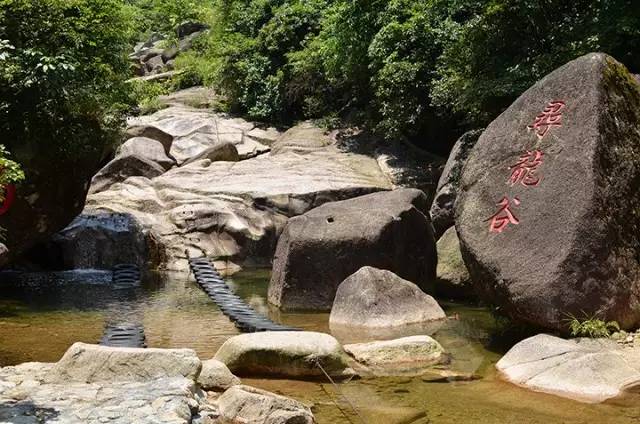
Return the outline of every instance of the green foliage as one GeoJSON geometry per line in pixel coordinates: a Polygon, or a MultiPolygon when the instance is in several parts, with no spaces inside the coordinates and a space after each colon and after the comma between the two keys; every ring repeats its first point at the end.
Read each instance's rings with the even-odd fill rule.
{"type": "Polygon", "coordinates": [[[567,321],[572,337],[608,338],[613,333],[620,330],[619,324],[615,321],[610,321],[606,322],[596,317],[598,316],[589,316],[583,312],[584,317],[580,319],[569,313],[567,321]]]}
{"type": "Polygon", "coordinates": [[[74,160],[81,160],[99,155],[117,138],[123,122],[122,110],[126,107],[128,94],[125,80],[128,76],[126,53],[130,30],[120,0],[0,0],[0,129],[8,149],[19,159],[21,155],[45,157],[51,154],[74,160]]]}
{"type": "MultiPolygon", "coordinates": [[[[4,187],[9,184],[14,184],[24,180],[25,176],[23,171],[18,163],[10,159],[9,158],[9,154],[4,145],[0,144],[0,187],[4,187]]],[[[0,203],[4,202],[4,190],[0,190],[0,203]]]]}
{"type": "Polygon", "coordinates": [[[566,2],[559,0],[540,2],[520,0],[219,0],[215,3],[211,37],[183,62],[190,79],[200,79],[228,97],[229,109],[247,114],[250,118],[286,123],[296,119],[338,116],[364,124],[388,138],[428,139],[430,144],[446,141],[466,129],[485,125],[527,88],[551,70],[587,52],[600,50],[611,54],[635,71],[640,71],[640,10],[633,0],[609,0],[566,2]]]}
{"type": "Polygon", "coordinates": [[[134,39],[139,40],[143,39],[153,32],[161,32],[168,36],[177,36],[175,29],[177,25],[186,21],[206,22],[210,18],[211,0],[125,0],[128,19],[132,22],[134,30],[134,39]]]}
{"type": "Polygon", "coordinates": [[[153,81],[134,80],[130,81],[132,102],[139,106],[141,115],[150,114],[166,107],[159,99],[159,96],[168,94],[171,90],[164,83],[153,81]]]}

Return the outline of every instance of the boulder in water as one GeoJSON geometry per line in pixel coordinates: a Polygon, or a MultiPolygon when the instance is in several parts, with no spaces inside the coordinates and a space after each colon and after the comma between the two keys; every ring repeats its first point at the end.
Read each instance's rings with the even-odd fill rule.
{"type": "Polygon", "coordinates": [[[233,386],[241,384],[240,379],[233,375],[225,364],[215,359],[212,359],[202,362],[202,368],[197,381],[204,390],[223,391],[228,389],[233,386]]]}
{"type": "Polygon", "coordinates": [[[269,302],[284,309],[306,309],[329,310],[332,306],[338,285],[350,275],[367,265],[392,271],[426,290],[435,279],[436,255],[432,228],[428,215],[426,197],[422,191],[414,189],[399,189],[391,191],[375,193],[343,201],[327,203],[302,215],[289,220],[278,242],[268,294],[269,302]]]}
{"type": "Polygon", "coordinates": [[[344,280],[338,287],[329,320],[331,326],[341,326],[379,328],[402,326],[445,319],[446,315],[435,299],[425,293],[416,285],[399,277],[392,272],[365,266],[344,280]]]}
{"type": "Polygon", "coordinates": [[[640,85],[622,65],[607,55],[592,53],[571,61],[545,77],[529,89],[487,127],[471,152],[463,170],[456,210],[456,226],[464,259],[478,293],[488,302],[496,305],[512,318],[548,328],[567,330],[566,322],[567,314],[597,316],[605,321],[616,320],[624,329],[640,325],[640,193],[637,186],[640,179],[640,85]]]}

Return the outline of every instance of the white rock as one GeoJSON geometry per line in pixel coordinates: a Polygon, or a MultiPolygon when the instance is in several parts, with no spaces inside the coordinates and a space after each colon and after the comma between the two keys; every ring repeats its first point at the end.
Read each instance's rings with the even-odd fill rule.
{"type": "Polygon", "coordinates": [[[206,390],[223,391],[235,385],[241,384],[240,379],[232,374],[225,364],[215,359],[212,359],[202,362],[202,369],[197,380],[201,387],[206,390]]]}

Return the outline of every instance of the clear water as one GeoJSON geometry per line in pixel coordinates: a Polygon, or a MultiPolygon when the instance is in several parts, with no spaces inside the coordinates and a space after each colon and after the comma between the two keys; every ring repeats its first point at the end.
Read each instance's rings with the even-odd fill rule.
{"type": "MultiPolygon", "coordinates": [[[[285,380],[244,379],[245,383],[289,396],[310,404],[320,424],[363,423],[385,424],[416,423],[590,423],[640,423],[640,398],[630,398],[612,403],[590,405],[525,390],[498,380],[493,365],[516,340],[504,334],[486,309],[454,304],[444,304],[449,316],[459,316],[436,330],[434,336],[454,357],[453,368],[482,377],[476,381],[436,383],[420,377],[384,378],[353,380],[335,386],[328,382],[309,382],[285,380]]],[[[27,361],[56,361],[74,341],[94,343],[100,339],[105,323],[119,320],[142,321],[149,347],[188,347],[194,349],[203,360],[212,357],[223,342],[238,331],[185,273],[156,275],[146,280],[140,288],[126,292],[114,292],[108,284],[109,274],[98,272],[14,275],[0,273],[0,365],[9,365],[27,361]]],[[[327,313],[282,313],[268,306],[265,300],[269,271],[255,270],[236,274],[227,281],[249,303],[276,321],[310,330],[329,332],[327,313]]],[[[343,343],[366,339],[366,335],[335,332],[343,343]]]]}

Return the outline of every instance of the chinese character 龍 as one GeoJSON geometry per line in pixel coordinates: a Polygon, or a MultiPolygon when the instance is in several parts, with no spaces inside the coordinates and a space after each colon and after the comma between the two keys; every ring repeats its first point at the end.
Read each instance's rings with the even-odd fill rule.
{"type": "MultiPolygon", "coordinates": [[[[489,218],[490,222],[489,232],[501,233],[509,224],[519,225],[519,221],[517,217],[516,217],[511,210],[510,201],[505,195],[497,205],[501,207],[493,216],[489,218]]],[[[518,197],[515,197],[513,200],[514,205],[520,205],[520,201],[518,197]]]]}
{"type": "Polygon", "coordinates": [[[534,130],[539,140],[542,139],[552,126],[561,126],[561,121],[562,115],[561,111],[566,104],[562,101],[551,101],[544,109],[542,113],[536,116],[533,124],[529,125],[527,129],[534,130]]]}
{"type": "Polygon", "coordinates": [[[540,181],[540,177],[536,175],[537,168],[542,164],[543,152],[538,150],[528,151],[521,155],[517,163],[509,167],[511,171],[511,175],[508,182],[513,186],[517,184],[521,184],[525,186],[537,186],[540,181]]]}

